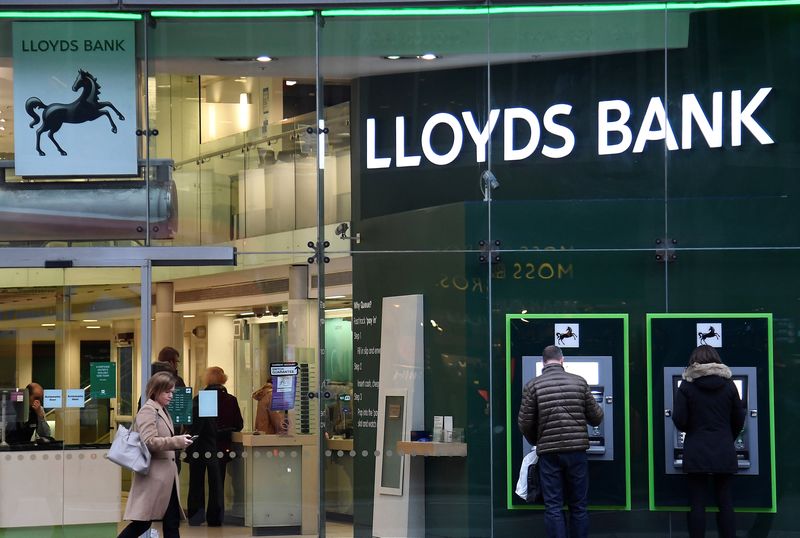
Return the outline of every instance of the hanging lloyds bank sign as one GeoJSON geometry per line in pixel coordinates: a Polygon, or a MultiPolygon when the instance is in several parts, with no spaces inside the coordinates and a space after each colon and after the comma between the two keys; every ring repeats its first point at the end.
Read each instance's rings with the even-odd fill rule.
{"type": "Polygon", "coordinates": [[[17,175],[34,177],[73,176],[127,176],[137,174],[136,93],[134,24],[130,22],[74,22],[67,24],[20,22],[13,25],[15,152],[15,166],[17,175]]]}
{"type": "MultiPolygon", "coordinates": [[[[394,140],[380,140],[376,132],[389,133],[392,129],[379,126],[376,118],[366,118],[366,169],[417,167],[425,161],[438,166],[445,166],[457,160],[466,144],[471,144],[477,163],[486,162],[488,143],[502,120],[502,142],[504,162],[525,160],[537,153],[549,159],[561,159],[570,156],[576,146],[576,136],[570,125],[573,106],[567,103],[556,103],[541,112],[522,107],[491,109],[487,121],[479,122],[472,111],[464,111],[459,114],[439,112],[426,119],[419,133],[406,132],[406,116],[395,116],[394,121],[394,140]],[[378,148],[394,147],[394,153],[379,154],[378,148]],[[421,148],[421,154],[415,154],[406,147],[412,146],[421,148]],[[545,135],[552,142],[544,143],[545,135]]],[[[680,125],[670,123],[662,97],[654,96],[650,100],[640,122],[634,122],[631,106],[624,100],[602,100],[596,104],[596,155],[601,156],[644,152],[646,148],[659,142],[670,151],[689,150],[696,146],[713,148],[742,146],[743,137],[750,137],[760,145],[774,144],[774,140],[756,118],[756,114],[771,92],[772,87],[761,87],[752,94],[744,95],[742,90],[718,91],[702,98],[711,106],[704,108],[698,96],[692,93],[683,94],[680,99],[680,125]]]]}

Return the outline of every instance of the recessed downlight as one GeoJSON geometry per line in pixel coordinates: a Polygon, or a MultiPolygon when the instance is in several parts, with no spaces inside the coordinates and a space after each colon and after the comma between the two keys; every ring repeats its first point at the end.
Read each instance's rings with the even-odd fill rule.
{"type": "Polygon", "coordinates": [[[264,63],[273,61],[274,59],[273,57],[266,55],[261,55],[256,58],[257,61],[260,62],[264,63]]]}
{"type": "Polygon", "coordinates": [[[85,329],[99,329],[102,327],[98,325],[89,325],[85,327],[87,328],[85,329]]]}
{"type": "Polygon", "coordinates": [[[83,319],[82,322],[85,323],[96,323],[99,321],[96,319],[83,319]]]}
{"type": "Polygon", "coordinates": [[[436,54],[430,53],[426,53],[419,56],[418,57],[419,59],[429,61],[434,60],[439,58],[436,54]]]}
{"type": "Polygon", "coordinates": [[[295,80],[286,80],[285,83],[286,86],[293,86],[297,84],[297,81],[295,80]]]}
{"type": "Polygon", "coordinates": [[[401,56],[397,55],[388,55],[390,56],[385,56],[385,59],[392,60],[397,60],[401,59],[401,56]]]}
{"type": "Polygon", "coordinates": [[[195,315],[193,314],[185,314],[184,313],[183,318],[195,318],[195,315]]]}
{"type": "Polygon", "coordinates": [[[54,323],[42,323],[41,326],[44,327],[55,327],[56,324],[54,323]]]}

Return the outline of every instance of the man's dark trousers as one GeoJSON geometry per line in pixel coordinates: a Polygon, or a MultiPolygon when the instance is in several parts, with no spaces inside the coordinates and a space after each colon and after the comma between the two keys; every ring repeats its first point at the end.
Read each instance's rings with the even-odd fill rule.
{"type": "Polygon", "coordinates": [[[588,515],[587,511],[588,479],[588,462],[585,450],[568,452],[547,453],[539,455],[540,482],[544,499],[545,513],[545,527],[548,538],[584,538],[588,536],[588,515]],[[563,511],[565,501],[569,509],[569,533],[568,533],[563,511]]]}

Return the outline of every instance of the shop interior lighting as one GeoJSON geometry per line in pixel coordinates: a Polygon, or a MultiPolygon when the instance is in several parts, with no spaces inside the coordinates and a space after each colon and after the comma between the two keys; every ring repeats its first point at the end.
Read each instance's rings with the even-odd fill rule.
{"type": "Polygon", "coordinates": [[[55,327],[56,324],[54,323],[42,323],[41,326],[44,327],[55,327]]]}
{"type": "Polygon", "coordinates": [[[174,10],[155,10],[150,13],[152,17],[157,18],[293,18],[314,17],[314,10],[246,10],[222,11],[202,10],[196,11],[174,10]]]}
{"type": "Polygon", "coordinates": [[[800,0],[728,0],[730,1],[684,2],[677,1],[663,2],[619,3],[597,4],[566,4],[544,5],[475,7],[381,8],[347,9],[339,9],[321,10],[322,17],[341,17],[446,16],[462,16],[496,14],[574,13],[632,12],[641,11],[687,11],[766,7],[783,7],[800,5],[800,0]]]}
{"type": "Polygon", "coordinates": [[[195,318],[195,315],[193,314],[185,314],[184,313],[183,318],[195,318]]]}
{"type": "Polygon", "coordinates": [[[274,60],[274,58],[267,55],[261,55],[256,58],[256,61],[264,63],[270,62],[274,60]]]}
{"type": "Polygon", "coordinates": [[[440,56],[433,53],[425,53],[418,55],[390,55],[384,56],[381,58],[392,61],[403,60],[421,60],[430,61],[442,58],[440,56]]]}
{"type": "Polygon", "coordinates": [[[85,327],[87,328],[85,329],[99,329],[102,327],[98,325],[90,325],[85,327]]]}
{"type": "Polygon", "coordinates": [[[142,20],[142,15],[138,13],[108,12],[86,11],[0,11],[0,19],[63,19],[84,20],[88,19],[97,20],[128,20],[137,21],[142,20]]]}
{"type": "Polygon", "coordinates": [[[286,86],[293,86],[297,84],[297,81],[295,80],[286,80],[285,83],[286,86]]]}
{"type": "Polygon", "coordinates": [[[84,323],[96,323],[99,321],[95,319],[85,319],[81,321],[84,323]]]}

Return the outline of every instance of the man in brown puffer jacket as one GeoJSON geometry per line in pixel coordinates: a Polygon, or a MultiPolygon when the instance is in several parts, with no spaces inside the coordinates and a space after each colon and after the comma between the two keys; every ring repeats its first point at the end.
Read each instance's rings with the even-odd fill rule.
{"type": "Polygon", "coordinates": [[[589,447],[587,424],[597,427],[603,420],[603,411],[594,398],[586,381],[582,377],[565,372],[563,365],[564,359],[561,349],[555,346],[548,346],[543,351],[543,372],[524,387],[518,418],[518,425],[526,440],[536,448],[539,459],[540,482],[545,506],[545,529],[549,538],[566,538],[568,534],[562,510],[565,499],[570,511],[569,536],[573,538],[582,538],[588,536],[588,515],[587,508],[588,486],[588,464],[586,451],[589,447]]]}

